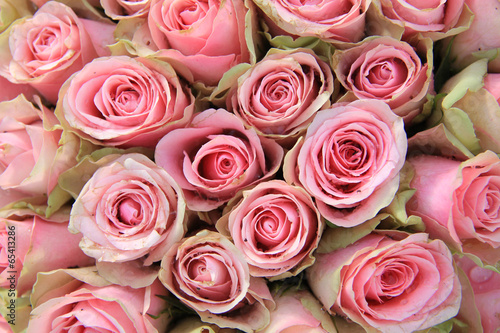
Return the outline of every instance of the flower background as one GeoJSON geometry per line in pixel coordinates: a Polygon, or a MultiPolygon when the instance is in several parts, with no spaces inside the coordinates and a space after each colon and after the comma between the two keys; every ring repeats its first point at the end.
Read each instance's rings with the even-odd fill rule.
{"type": "Polygon", "coordinates": [[[88,329],[99,332],[500,332],[500,70],[498,54],[500,47],[500,2],[488,0],[359,0],[303,1],[269,0],[0,0],[0,325],[2,332],[56,332],[88,329]]]}

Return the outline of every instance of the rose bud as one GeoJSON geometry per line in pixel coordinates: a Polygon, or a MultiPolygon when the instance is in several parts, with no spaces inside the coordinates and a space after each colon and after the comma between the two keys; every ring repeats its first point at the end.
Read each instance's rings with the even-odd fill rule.
{"type": "Polygon", "coordinates": [[[273,140],[259,137],[254,129],[246,129],[241,121],[234,115],[223,109],[209,109],[195,115],[189,128],[182,128],[174,130],[163,137],[158,144],[155,151],[155,160],[157,164],[165,169],[176,181],[183,190],[189,210],[209,211],[219,207],[232,198],[239,190],[270,178],[276,173],[280,166],[283,155],[283,149],[273,140]]]}
{"type": "Polygon", "coordinates": [[[424,233],[409,234],[397,231],[371,234],[344,248],[327,253],[316,255],[317,259],[314,265],[306,270],[308,280],[313,292],[329,313],[346,317],[363,327],[366,331],[389,332],[412,332],[432,327],[453,317],[458,313],[461,299],[461,286],[455,270],[451,254],[445,243],[440,240],[429,240],[428,235],[424,233]]]}
{"type": "Polygon", "coordinates": [[[216,227],[222,234],[230,237],[236,246],[243,254],[250,267],[250,275],[278,279],[295,275],[314,262],[312,252],[316,249],[322,234],[324,224],[310,196],[301,188],[292,186],[280,180],[273,180],[260,183],[257,186],[238,195],[228,203],[227,212],[217,223],[216,227]]]}
{"type": "Polygon", "coordinates": [[[322,216],[335,225],[345,227],[356,226],[375,216],[381,208],[386,207],[392,200],[399,186],[399,172],[405,161],[407,142],[402,118],[395,115],[385,102],[374,100],[360,100],[345,104],[335,104],[330,108],[318,112],[308,129],[306,134],[285,157],[283,171],[285,180],[289,183],[302,186],[313,198],[322,216]]]}

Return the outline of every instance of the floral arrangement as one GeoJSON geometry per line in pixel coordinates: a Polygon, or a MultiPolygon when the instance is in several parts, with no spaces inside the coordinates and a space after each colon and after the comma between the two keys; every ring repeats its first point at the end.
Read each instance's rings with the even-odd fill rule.
{"type": "Polygon", "coordinates": [[[2,332],[124,332],[171,333],[242,332],[352,332],[491,333],[500,331],[500,76],[500,2],[489,0],[342,0],[318,1],[257,0],[0,0],[0,326],[2,332]]]}

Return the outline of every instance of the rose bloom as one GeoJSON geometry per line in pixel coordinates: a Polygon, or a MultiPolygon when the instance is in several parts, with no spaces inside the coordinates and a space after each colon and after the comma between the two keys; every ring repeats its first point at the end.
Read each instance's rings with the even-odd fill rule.
{"type": "Polygon", "coordinates": [[[423,63],[413,47],[407,43],[388,37],[372,37],[366,39],[353,47],[346,50],[337,50],[334,55],[333,66],[336,75],[340,82],[348,91],[344,99],[377,99],[385,102],[390,106],[394,113],[404,118],[405,123],[409,123],[414,117],[421,113],[428,94],[433,93],[432,56],[432,44],[428,41],[423,43],[427,45],[426,56],[427,62],[423,63]]]}
{"type": "Polygon", "coordinates": [[[28,216],[11,216],[6,219],[0,219],[0,287],[9,289],[13,281],[9,279],[12,275],[12,271],[16,271],[16,289],[19,297],[30,291],[36,280],[37,273],[61,268],[90,266],[94,264],[95,260],[85,255],[79,247],[80,235],[73,235],[68,230],[68,224],[69,216],[65,217],[60,221],[53,218],[45,219],[35,215],[28,216]],[[15,254],[15,268],[11,268],[9,259],[11,254],[15,254]]]}
{"type": "Polygon", "coordinates": [[[208,85],[216,85],[224,73],[236,64],[249,61],[250,55],[245,38],[245,18],[247,11],[243,1],[238,0],[218,1],[192,1],[188,2],[180,0],[152,0],[148,20],[149,29],[154,42],[161,51],[160,56],[180,62],[191,70],[195,81],[200,81],[208,85]]]}
{"type": "Polygon", "coordinates": [[[269,323],[269,313],[267,300],[272,302],[272,298],[264,280],[250,277],[248,264],[240,251],[224,236],[216,232],[204,230],[195,235],[184,239],[175,246],[171,247],[163,257],[159,274],[159,278],[166,288],[185,304],[196,311],[204,322],[214,323],[222,327],[238,328],[246,332],[251,332],[262,328],[269,323]]]}
{"type": "Polygon", "coordinates": [[[308,129],[306,134],[285,157],[283,170],[284,178],[288,183],[300,185],[313,197],[320,212],[329,222],[342,227],[350,227],[358,225],[375,216],[379,210],[391,202],[399,185],[399,172],[404,163],[407,145],[406,135],[402,119],[394,114],[386,103],[379,101],[358,100],[347,104],[334,104],[331,108],[318,112],[308,129]]]}
{"type": "Polygon", "coordinates": [[[242,196],[238,196],[229,203],[225,211],[229,211],[217,222],[217,229],[223,234],[230,237],[236,246],[244,255],[250,267],[250,273],[254,276],[281,278],[295,275],[314,262],[313,252],[316,248],[321,237],[324,226],[322,219],[311,198],[302,188],[292,186],[280,180],[272,180],[260,183],[250,190],[243,191],[242,196]]]}
{"type": "Polygon", "coordinates": [[[8,37],[0,38],[2,48],[10,51],[0,58],[0,75],[15,83],[28,83],[38,90],[50,103],[55,104],[57,100],[60,87],[68,77],[96,57],[109,53],[103,46],[114,42],[113,36],[114,24],[103,23],[79,18],[70,7],[56,1],[49,1],[37,10],[33,17],[26,17],[18,21],[3,33],[8,37]]]}
{"type": "Polygon", "coordinates": [[[274,0],[255,0],[255,2],[265,15],[268,22],[271,23],[271,31],[276,30],[274,34],[280,34],[280,29],[289,34],[297,36],[313,36],[330,41],[355,42],[361,40],[364,35],[365,19],[365,15],[372,0],[345,0],[323,1],[296,1],[274,0]]]}
{"type": "Polygon", "coordinates": [[[151,2],[151,0],[101,0],[100,3],[106,14],[106,15],[115,20],[138,17],[146,17],[148,14],[151,2]]]}
{"type": "Polygon", "coordinates": [[[112,284],[97,276],[95,271],[87,269],[83,271],[54,271],[40,275],[32,297],[33,309],[27,331],[28,333],[44,332],[81,331],[139,333],[160,333],[165,332],[170,317],[162,312],[167,308],[167,304],[161,297],[169,294],[157,279],[152,285],[142,288],[132,288],[112,284]]]}
{"type": "Polygon", "coordinates": [[[47,204],[47,198],[55,188],[60,174],[76,163],[77,143],[76,137],[69,140],[67,136],[62,137],[62,130],[55,125],[57,121],[52,112],[42,105],[38,98],[38,109],[31,103],[26,100],[22,94],[15,99],[0,103],[0,208],[22,199],[33,199],[38,204],[47,204]]]}
{"type": "Polygon", "coordinates": [[[110,163],[98,169],[84,186],[72,207],[69,229],[74,233],[81,232],[83,236],[80,246],[86,254],[101,261],[112,262],[125,262],[144,257],[144,265],[148,266],[161,259],[165,251],[184,236],[185,204],[181,190],[172,178],[161,168],[144,155],[134,153],[122,155],[110,163]]]}
{"type": "Polygon", "coordinates": [[[174,128],[185,126],[189,121],[194,109],[194,98],[186,83],[181,80],[171,66],[167,63],[146,58],[132,58],[124,56],[98,58],[86,65],[81,71],[74,74],[64,85],[61,90],[62,101],[57,105],[56,114],[62,122],[70,126],[70,130],[95,143],[108,146],[130,147],[139,146],[153,148],[161,137],[174,128]]]}
{"type": "Polygon", "coordinates": [[[270,53],[255,65],[249,68],[238,80],[237,86],[232,91],[227,99],[228,109],[236,114],[249,127],[256,129],[259,134],[281,141],[291,137],[295,137],[306,128],[317,111],[330,105],[329,100],[334,90],[333,74],[328,64],[321,60],[310,51],[301,49],[293,51],[277,51],[270,53]]]}
{"type": "Polygon", "coordinates": [[[409,234],[402,232],[373,233],[344,248],[327,253],[317,254],[317,262],[306,270],[308,280],[313,292],[329,313],[345,316],[367,329],[383,332],[411,332],[428,328],[443,322],[455,316],[460,306],[461,296],[461,286],[453,264],[452,256],[445,243],[440,240],[429,240],[428,235],[424,233],[409,234]]]}
{"type": "Polygon", "coordinates": [[[209,109],[195,115],[189,128],[182,128],[174,130],[163,137],[158,144],[155,151],[155,160],[157,164],[165,169],[177,182],[183,190],[188,207],[192,210],[201,211],[209,211],[221,206],[232,198],[238,190],[269,178],[276,173],[280,166],[283,155],[283,149],[273,140],[259,137],[253,129],[246,129],[241,121],[234,115],[223,109],[209,109]]]}
{"type": "Polygon", "coordinates": [[[407,204],[407,213],[421,217],[426,226],[426,231],[434,238],[439,238],[447,241],[450,246],[462,252],[474,254],[487,263],[494,265],[500,260],[500,158],[492,151],[487,151],[467,160],[462,162],[441,157],[424,155],[413,157],[407,160],[414,170],[414,175],[409,187],[417,190],[407,204]]]}
{"type": "Polygon", "coordinates": [[[323,310],[321,305],[315,297],[309,292],[305,290],[297,290],[291,289],[274,296],[276,304],[275,310],[271,312],[270,324],[264,329],[257,332],[262,333],[282,333],[293,332],[316,333],[335,333],[337,331],[329,315],[323,310]]]}

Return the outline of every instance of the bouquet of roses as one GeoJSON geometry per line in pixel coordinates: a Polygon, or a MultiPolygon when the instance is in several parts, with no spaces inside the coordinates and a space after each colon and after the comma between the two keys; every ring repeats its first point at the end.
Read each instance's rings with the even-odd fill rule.
{"type": "Polygon", "coordinates": [[[0,326],[2,332],[143,332],[147,333],[266,332],[411,332],[432,333],[500,331],[500,61],[500,2],[489,0],[348,0],[314,1],[263,0],[0,0],[0,326]]]}

